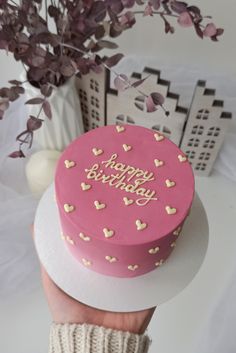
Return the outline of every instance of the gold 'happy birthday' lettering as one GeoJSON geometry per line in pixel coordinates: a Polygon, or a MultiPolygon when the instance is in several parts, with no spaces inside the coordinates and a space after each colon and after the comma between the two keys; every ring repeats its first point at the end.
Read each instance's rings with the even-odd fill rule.
{"type": "Polygon", "coordinates": [[[100,170],[100,166],[98,163],[94,164],[91,168],[85,170],[87,174],[87,179],[92,179],[96,181],[100,181],[103,183],[121,190],[131,193],[137,193],[135,194],[142,197],[137,199],[136,202],[137,205],[142,206],[146,205],[149,201],[158,199],[154,197],[157,191],[148,189],[141,187],[145,183],[150,181],[155,180],[154,173],[130,166],[116,161],[118,154],[113,154],[109,160],[103,161],[101,163],[105,168],[109,168],[113,169],[119,173],[114,174],[106,175],[103,170],[100,170]],[[133,184],[129,183],[133,178],[133,184]]]}

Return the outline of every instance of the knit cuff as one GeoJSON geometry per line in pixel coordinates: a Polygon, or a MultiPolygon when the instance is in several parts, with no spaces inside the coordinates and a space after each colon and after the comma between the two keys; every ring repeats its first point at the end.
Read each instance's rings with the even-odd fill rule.
{"type": "Polygon", "coordinates": [[[50,334],[49,353],[123,353],[147,353],[150,341],[148,336],[144,334],[142,335],[106,328],[94,325],[84,324],[57,324],[53,323],[51,326],[50,334]]]}

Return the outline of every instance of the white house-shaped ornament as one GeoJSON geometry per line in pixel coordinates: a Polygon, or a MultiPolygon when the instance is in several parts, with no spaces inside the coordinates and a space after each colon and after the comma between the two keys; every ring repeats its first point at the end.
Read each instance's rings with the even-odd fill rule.
{"type": "Polygon", "coordinates": [[[83,115],[83,120],[85,131],[88,131],[92,129],[106,125],[106,103],[107,81],[108,77],[107,73],[107,69],[103,67],[101,73],[97,73],[90,71],[89,73],[78,78],[76,83],[78,92],[80,98],[82,115],[83,115]]]}
{"type": "Polygon", "coordinates": [[[193,168],[196,175],[201,175],[206,176],[210,174],[213,165],[224,139],[227,130],[232,117],[231,113],[223,111],[224,102],[215,98],[215,90],[206,88],[206,81],[198,81],[195,90],[188,115],[187,122],[184,132],[181,144],[181,148],[186,155],[193,168]]]}
{"type": "Polygon", "coordinates": [[[80,99],[85,131],[109,124],[133,124],[143,126],[160,132],[170,139],[183,150],[192,166],[196,175],[208,176],[212,169],[215,160],[223,142],[225,135],[232,117],[231,113],[223,111],[224,101],[215,98],[215,90],[206,88],[206,81],[198,81],[194,93],[189,111],[185,108],[178,106],[179,95],[169,91],[170,86],[170,82],[162,79],[159,71],[149,68],[145,68],[142,74],[137,73],[133,73],[130,79],[130,83],[148,77],[138,89],[142,92],[147,95],[153,92],[161,93],[165,99],[164,105],[166,110],[170,113],[168,117],[160,107],[154,112],[147,112],[145,102],[145,97],[134,88],[130,88],[124,91],[118,91],[110,86],[110,71],[102,67],[102,71],[99,74],[92,71],[88,74],[77,79],[77,87],[80,99]]]}
{"type": "Polygon", "coordinates": [[[107,125],[112,124],[133,124],[143,126],[154,130],[159,131],[179,146],[182,136],[183,128],[187,115],[187,109],[178,106],[178,102],[179,96],[169,91],[170,86],[170,82],[162,79],[160,76],[160,71],[154,70],[149,68],[145,68],[142,74],[137,73],[133,73],[130,79],[131,83],[149,76],[138,89],[147,95],[153,92],[161,93],[165,99],[164,105],[166,110],[170,112],[169,116],[166,116],[164,111],[159,107],[155,112],[147,112],[145,101],[145,96],[140,94],[136,89],[130,88],[124,91],[118,91],[109,87],[107,94],[107,125]]]}

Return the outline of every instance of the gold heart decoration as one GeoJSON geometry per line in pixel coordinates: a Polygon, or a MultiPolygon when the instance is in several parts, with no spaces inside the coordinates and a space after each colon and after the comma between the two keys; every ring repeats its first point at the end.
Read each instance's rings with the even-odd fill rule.
{"type": "Polygon", "coordinates": [[[62,231],[61,233],[61,238],[62,240],[66,240],[66,237],[62,231]]]}
{"type": "Polygon", "coordinates": [[[98,201],[94,201],[94,204],[97,210],[100,210],[105,208],[106,206],[106,204],[102,203],[101,203],[98,201]]]}
{"type": "Polygon", "coordinates": [[[103,152],[103,150],[102,149],[94,148],[93,147],[92,151],[95,156],[98,156],[102,154],[103,152]]]}
{"type": "Polygon", "coordinates": [[[161,260],[155,263],[156,268],[157,267],[161,266],[164,262],[164,261],[162,258],[161,260]]]}
{"type": "Polygon", "coordinates": [[[84,258],[82,258],[82,261],[83,263],[86,267],[91,266],[92,262],[91,261],[84,258]]]}
{"type": "Polygon", "coordinates": [[[160,142],[160,141],[164,140],[165,137],[163,137],[165,136],[158,133],[155,133],[154,136],[156,141],[160,142]]]}
{"type": "Polygon", "coordinates": [[[129,270],[134,271],[137,269],[138,269],[139,266],[136,264],[134,265],[129,265],[128,268],[129,270]]]}
{"type": "Polygon", "coordinates": [[[66,168],[68,169],[73,167],[77,164],[73,161],[71,160],[65,160],[64,163],[66,168]]]}
{"type": "Polygon", "coordinates": [[[178,155],[178,158],[181,163],[187,161],[187,157],[182,155],[178,155]]]}
{"type": "Polygon", "coordinates": [[[118,125],[117,124],[116,129],[118,133],[125,131],[125,127],[120,125],[118,125]]]}
{"type": "Polygon", "coordinates": [[[167,187],[170,188],[175,186],[176,185],[175,181],[169,180],[171,179],[166,179],[165,182],[167,187]]]}
{"type": "Polygon", "coordinates": [[[114,235],[114,231],[110,229],[106,228],[105,229],[104,227],[103,232],[106,238],[109,238],[113,236],[114,235]]]}
{"type": "Polygon", "coordinates": [[[76,208],[72,205],[68,204],[64,204],[64,209],[66,213],[70,213],[74,211],[75,209],[76,208]]]}
{"type": "Polygon", "coordinates": [[[179,227],[172,233],[177,236],[180,234],[182,228],[180,227],[179,227]]]}
{"type": "Polygon", "coordinates": [[[135,220],[137,221],[135,222],[137,227],[137,230],[144,230],[147,226],[147,224],[146,223],[141,221],[142,220],[137,219],[139,220],[135,220]]]}
{"type": "Polygon", "coordinates": [[[79,232],[79,236],[83,241],[87,242],[91,240],[91,238],[90,237],[85,235],[85,234],[81,232],[80,234],[79,232]]]}
{"type": "Polygon", "coordinates": [[[117,258],[113,256],[108,255],[104,257],[106,258],[105,259],[111,263],[118,261],[117,260],[117,258]]]}
{"type": "Polygon", "coordinates": [[[126,206],[128,206],[134,203],[134,200],[130,199],[126,197],[124,197],[123,200],[126,206]]]}
{"type": "Polygon", "coordinates": [[[123,144],[123,148],[125,152],[127,152],[131,150],[133,148],[129,145],[125,144],[123,144]]]}
{"type": "Polygon", "coordinates": [[[155,166],[158,167],[165,165],[164,164],[164,162],[162,160],[156,159],[154,161],[155,166]]]}
{"type": "Polygon", "coordinates": [[[156,254],[160,249],[158,246],[157,247],[149,249],[148,252],[151,254],[156,254]]]}
{"type": "Polygon", "coordinates": [[[167,214],[171,215],[176,214],[177,211],[176,208],[168,206],[165,207],[167,214]]]}
{"type": "Polygon", "coordinates": [[[66,240],[70,245],[74,245],[74,243],[73,239],[72,239],[68,236],[66,236],[66,240]]]}
{"type": "Polygon", "coordinates": [[[81,186],[82,190],[85,191],[89,190],[91,187],[91,185],[89,184],[87,184],[83,182],[82,181],[81,186]]]}

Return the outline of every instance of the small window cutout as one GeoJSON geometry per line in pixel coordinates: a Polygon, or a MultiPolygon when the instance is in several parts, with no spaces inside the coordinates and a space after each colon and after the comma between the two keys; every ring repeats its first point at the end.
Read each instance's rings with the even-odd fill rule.
{"type": "Polygon", "coordinates": [[[200,109],[202,110],[199,110],[196,116],[196,119],[201,120],[207,120],[209,116],[209,110],[205,109],[200,109]]]}
{"type": "Polygon", "coordinates": [[[218,127],[211,127],[208,131],[207,136],[211,136],[218,137],[220,133],[220,128],[218,127]]]}
{"type": "Polygon", "coordinates": [[[197,138],[193,138],[189,139],[187,146],[188,145],[190,147],[198,147],[199,145],[200,140],[197,138]]]}

